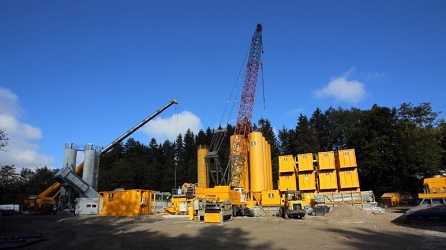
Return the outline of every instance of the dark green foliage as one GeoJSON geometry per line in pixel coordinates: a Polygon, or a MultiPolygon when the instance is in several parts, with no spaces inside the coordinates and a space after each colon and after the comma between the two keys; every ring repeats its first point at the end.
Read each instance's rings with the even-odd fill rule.
{"type": "Polygon", "coordinates": [[[0,173],[0,204],[17,204],[22,203],[24,199],[30,195],[37,195],[49,187],[54,183],[53,177],[57,171],[48,169],[46,166],[42,168],[38,168],[34,171],[25,168],[21,170],[20,174],[17,173],[15,166],[1,166],[0,173]]]}
{"type": "Polygon", "coordinates": [[[8,141],[9,139],[6,134],[3,130],[0,130],[0,150],[5,151],[4,148],[8,145],[8,141]]]}
{"type": "Polygon", "coordinates": [[[298,119],[298,123],[295,130],[296,132],[296,136],[293,141],[295,144],[295,152],[299,154],[302,153],[313,152],[317,152],[319,148],[319,144],[318,140],[316,136],[316,130],[310,124],[306,116],[305,116],[301,114],[298,119]]]}
{"type": "MultiPolygon", "coordinates": [[[[418,193],[422,186],[422,178],[429,177],[446,172],[446,124],[444,120],[437,120],[438,113],[432,111],[429,103],[423,103],[418,106],[405,103],[397,109],[374,105],[368,110],[333,108],[323,111],[317,108],[309,119],[301,114],[297,119],[297,127],[290,129],[283,127],[276,136],[268,119],[260,119],[257,124],[253,124],[253,131],[260,131],[271,146],[274,188],[277,188],[278,170],[278,156],[302,153],[312,153],[350,148],[355,148],[361,186],[361,190],[373,190],[378,198],[384,192],[418,193]]],[[[166,141],[159,144],[153,137],[147,146],[131,138],[123,144],[119,144],[107,153],[101,156],[99,171],[98,190],[103,191],[113,190],[116,188],[170,191],[186,182],[193,183],[197,181],[197,149],[199,145],[210,145],[214,131],[208,127],[205,131],[201,130],[195,135],[189,130],[183,135],[179,134],[174,142],[166,141]]],[[[34,170],[22,169],[18,175],[15,166],[1,166],[0,203],[20,203],[30,194],[39,194],[54,183],[53,177],[57,170],[51,170],[45,167],[34,170]]],[[[227,167],[230,151],[229,138],[234,132],[234,127],[228,124],[227,131],[219,152],[219,160],[223,169],[227,167]]],[[[1,132],[0,139],[4,142],[5,134],[1,132]]]]}

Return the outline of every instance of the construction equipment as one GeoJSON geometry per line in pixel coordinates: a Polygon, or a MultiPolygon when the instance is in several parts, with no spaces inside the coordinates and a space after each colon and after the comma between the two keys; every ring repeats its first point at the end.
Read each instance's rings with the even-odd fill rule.
{"type": "Polygon", "coordinates": [[[230,184],[234,187],[242,187],[246,188],[242,182],[244,177],[243,172],[248,160],[248,135],[251,130],[251,123],[254,103],[258,76],[258,71],[261,64],[260,59],[261,53],[263,52],[262,39],[262,24],[257,24],[256,30],[252,38],[248,61],[246,69],[238,114],[234,130],[234,134],[232,138],[231,147],[230,160],[229,164],[230,168],[230,184]]]}
{"type": "MultiPolygon", "coordinates": [[[[94,190],[84,181],[77,175],[84,169],[84,163],[82,163],[72,170],[70,166],[64,166],[54,177],[58,181],[38,195],[31,195],[24,202],[28,209],[30,211],[34,214],[41,214],[48,213],[48,211],[53,211],[52,209],[58,203],[56,199],[60,192],[61,188],[61,183],[66,183],[79,192],[89,192],[94,196],[94,190]]],[[[136,125],[132,128],[117,138],[105,147],[99,152],[99,156],[106,153],[133,133],[172,105],[174,104],[178,104],[177,100],[173,99],[172,100],[136,125]]],[[[60,203],[58,210],[61,211],[60,203]]],[[[97,199],[97,192],[96,197],[97,199]]]]}
{"type": "Polygon", "coordinates": [[[446,218],[446,177],[444,176],[439,177],[425,178],[423,185],[423,193],[418,194],[419,198],[422,199],[419,205],[408,210],[407,210],[405,214],[407,219],[425,218],[436,217],[442,218],[446,218]]]}
{"type": "Polygon", "coordinates": [[[190,211],[188,210],[191,205],[191,202],[194,200],[195,196],[196,185],[192,183],[184,183],[180,188],[172,190],[171,206],[167,207],[164,209],[166,213],[174,215],[184,215],[186,214],[190,211]]]}
{"type": "Polygon", "coordinates": [[[398,193],[384,193],[381,197],[381,202],[382,202],[384,206],[398,206],[400,202],[400,194],[398,193]]]}
{"type": "Polygon", "coordinates": [[[303,198],[301,192],[296,190],[292,190],[294,191],[287,191],[283,192],[283,198],[284,196],[283,204],[284,205],[279,208],[278,216],[283,217],[281,218],[287,219],[294,218],[301,219],[305,216],[306,212],[307,211],[303,209],[303,204],[302,202],[303,198]]]}
{"type": "MultiPolygon", "coordinates": [[[[197,163],[198,181],[196,190],[196,198],[192,208],[190,201],[185,198],[179,202],[174,202],[175,195],[172,200],[172,208],[167,210],[172,213],[179,209],[182,213],[184,209],[178,208],[173,204],[189,201],[189,207],[191,210],[191,217],[201,217],[208,213],[206,221],[217,221],[217,218],[226,218],[229,211],[231,216],[250,214],[248,207],[256,205],[254,201],[250,198],[251,194],[249,188],[250,185],[248,159],[248,138],[251,128],[251,122],[254,103],[259,68],[261,67],[260,56],[263,51],[262,40],[262,25],[258,23],[251,41],[249,55],[244,77],[239,110],[235,126],[234,134],[230,138],[230,152],[228,164],[224,170],[221,166],[219,160],[218,153],[226,134],[226,129],[219,128],[214,131],[213,137],[209,149],[205,146],[200,145],[198,148],[198,159],[197,163]],[[208,199],[212,196],[212,200],[208,199]]],[[[267,148],[267,143],[259,143],[258,147],[267,148]]],[[[261,196],[261,190],[257,190],[256,196],[261,196]]],[[[256,145],[255,141],[252,145],[256,145]]]]}

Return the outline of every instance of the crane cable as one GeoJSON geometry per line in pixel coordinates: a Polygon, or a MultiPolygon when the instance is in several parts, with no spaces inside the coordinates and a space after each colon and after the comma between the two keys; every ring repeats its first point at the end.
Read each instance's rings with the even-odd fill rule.
{"type": "MultiPolygon", "coordinates": [[[[240,80],[240,76],[242,75],[243,70],[245,67],[245,62],[246,62],[249,55],[249,47],[241,66],[235,82],[234,83],[234,84],[227,102],[219,124],[219,127],[221,127],[222,122],[226,112],[229,104],[231,101],[233,95],[237,86],[237,84],[240,80]]],[[[236,102],[237,98],[237,95],[235,95],[234,100],[232,104],[231,110],[230,110],[226,124],[226,125],[229,124],[229,121],[233,112],[236,102]]],[[[239,93],[241,91],[242,83],[240,83],[236,92],[237,93],[239,93]]],[[[244,78],[244,73],[243,76],[244,78]]]]}
{"type": "MultiPolygon", "coordinates": [[[[260,58],[261,73],[262,81],[262,87],[263,101],[263,105],[264,111],[266,110],[265,91],[264,81],[263,66],[263,62],[260,58]]],[[[263,45],[262,48],[262,52],[260,56],[262,55],[264,51],[263,50],[263,45]]]]}

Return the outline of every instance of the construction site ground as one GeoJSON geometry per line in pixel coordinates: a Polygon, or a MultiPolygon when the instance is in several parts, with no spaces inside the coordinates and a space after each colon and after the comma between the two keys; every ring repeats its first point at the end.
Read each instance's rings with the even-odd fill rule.
{"type": "MultiPolygon", "coordinates": [[[[90,215],[75,216],[71,215],[26,215],[20,214],[1,217],[1,227],[0,236],[5,237],[17,236],[23,237],[41,235],[43,239],[19,249],[180,249],[366,249],[446,249],[446,221],[437,218],[409,221],[405,220],[404,213],[407,207],[386,208],[384,214],[370,214],[357,207],[343,205],[337,207],[325,216],[306,216],[303,220],[295,219],[287,220],[276,217],[237,217],[221,224],[217,224],[189,221],[187,216],[157,215],[129,217],[109,217],[90,215]]],[[[0,248],[6,248],[4,243],[0,248]]]]}

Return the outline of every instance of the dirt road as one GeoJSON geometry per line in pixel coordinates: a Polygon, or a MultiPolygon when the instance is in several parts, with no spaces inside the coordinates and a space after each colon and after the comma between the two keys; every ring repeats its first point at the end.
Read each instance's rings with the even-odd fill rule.
{"type": "Polygon", "coordinates": [[[308,216],[301,220],[286,220],[275,217],[261,217],[255,218],[237,217],[222,224],[212,224],[193,221],[189,221],[187,217],[178,217],[157,215],[134,217],[67,216],[61,215],[34,216],[24,215],[2,216],[0,236],[22,236],[40,234],[46,239],[19,249],[167,249],[322,249],[446,249],[446,221],[430,220],[407,222],[403,216],[403,210],[391,209],[380,215],[369,215],[361,210],[350,207],[332,211],[324,216],[308,216]]]}

